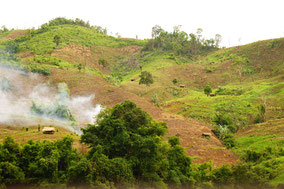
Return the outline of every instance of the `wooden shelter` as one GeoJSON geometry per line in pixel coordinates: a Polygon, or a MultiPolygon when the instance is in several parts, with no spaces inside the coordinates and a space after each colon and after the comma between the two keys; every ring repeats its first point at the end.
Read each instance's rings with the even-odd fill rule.
{"type": "Polygon", "coordinates": [[[44,135],[45,134],[54,134],[55,132],[55,128],[53,127],[45,127],[42,129],[44,135]]]}
{"type": "Polygon", "coordinates": [[[210,138],[212,134],[210,133],[202,133],[202,137],[209,137],[210,138]]]}
{"type": "Polygon", "coordinates": [[[179,87],[181,88],[185,88],[185,85],[184,84],[180,84],[179,87]]]}

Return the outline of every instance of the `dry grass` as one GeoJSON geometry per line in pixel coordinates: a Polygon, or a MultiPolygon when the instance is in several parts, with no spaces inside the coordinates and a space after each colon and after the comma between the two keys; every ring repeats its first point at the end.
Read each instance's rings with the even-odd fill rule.
{"type": "Polygon", "coordinates": [[[284,118],[280,119],[270,120],[269,121],[262,123],[253,125],[246,127],[238,132],[236,136],[236,137],[255,136],[274,135],[272,134],[283,135],[284,137],[284,118]]]}
{"type": "Polygon", "coordinates": [[[22,36],[26,35],[27,31],[28,30],[16,30],[9,33],[9,34],[2,38],[0,40],[12,40],[22,36]]]}
{"type": "Polygon", "coordinates": [[[21,144],[25,144],[30,140],[38,141],[42,141],[46,140],[51,141],[59,140],[65,137],[65,136],[69,136],[73,138],[74,140],[73,145],[74,149],[75,147],[79,152],[86,153],[87,149],[87,147],[79,142],[80,138],[80,136],[70,131],[60,127],[55,127],[57,131],[53,134],[43,134],[42,129],[45,126],[40,126],[40,131],[38,130],[38,126],[34,126],[24,127],[12,125],[0,125],[0,142],[2,142],[5,137],[9,136],[15,139],[15,141],[21,144]]]}

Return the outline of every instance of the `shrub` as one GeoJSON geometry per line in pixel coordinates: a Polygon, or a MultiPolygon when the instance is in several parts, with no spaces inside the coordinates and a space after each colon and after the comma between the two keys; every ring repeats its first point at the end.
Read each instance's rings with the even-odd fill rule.
{"type": "Polygon", "coordinates": [[[99,57],[98,63],[104,67],[107,67],[109,64],[107,60],[100,58],[99,57]]]}
{"type": "Polygon", "coordinates": [[[257,115],[254,122],[257,123],[261,123],[265,121],[265,115],[266,109],[264,105],[260,105],[258,108],[259,113],[257,115]]]}
{"type": "Polygon", "coordinates": [[[157,93],[156,93],[152,95],[152,97],[151,101],[158,107],[160,107],[160,99],[157,93]]]}
{"type": "Polygon", "coordinates": [[[204,88],[204,92],[208,97],[209,95],[212,91],[211,87],[208,85],[207,84],[204,88]]]}
{"type": "Polygon", "coordinates": [[[9,162],[0,162],[0,187],[2,183],[3,184],[15,184],[23,182],[25,176],[21,169],[15,165],[9,162]]]}
{"type": "Polygon", "coordinates": [[[22,66],[23,70],[28,71],[35,73],[43,74],[43,75],[47,76],[51,74],[50,68],[44,67],[44,66],[32,63],[33,64],[27,64],[22,66]]]}
{"type": "Polygon", "coordinates": [[[227,134],[223,136],[222,139],[224,144],[228,149],[232,148],[236,146],[236,144],[233,134],[227,134]]]}
{"type": "Polygon", "coordinates": [[[224,186],[228,187],[229,185],[233,184],[233,175],[232,171],[228,165],[223,165],[223,166],[217,169],[216,169],[212,172],[213,178],[213,180],[212,178],[214,184],[220,187],[220,186],[224,186]]]}
{"type": "Polygon", "coordinates": [[[232,89],[226,88],[219,86],[217,91],[215,92],[219,95],[234,95],[238,96],[242,94],[243,94],[243,89],[241,88],[234,88],[232,89]]]}

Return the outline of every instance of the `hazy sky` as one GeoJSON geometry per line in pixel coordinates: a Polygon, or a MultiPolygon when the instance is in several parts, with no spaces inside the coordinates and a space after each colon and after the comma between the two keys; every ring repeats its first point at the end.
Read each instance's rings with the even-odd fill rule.
{"type": "Polygon", "coordinates": [[[205,38],[214,37],[217,33],[223,36],[222,45],[227,46],[231,46],[249,43],[254,41],[272,38],[284,37],[284,0],[1,0],[0,19],[0,26],[5,25],[9,28],[26,28],[37,27],[55,17],[80,18],[86,21],[90,21],[90,25],[99,25],[105,27],[114,34],[118,32],[123,37],[130,37],[135,38],[136,34],[140,38],[151,38],[151,28],[157,24],[168,31],[172,31],[173,26],[182,25],[181,29],[188,33],[196,32],[197,28],[203,28],[205,38]]]}

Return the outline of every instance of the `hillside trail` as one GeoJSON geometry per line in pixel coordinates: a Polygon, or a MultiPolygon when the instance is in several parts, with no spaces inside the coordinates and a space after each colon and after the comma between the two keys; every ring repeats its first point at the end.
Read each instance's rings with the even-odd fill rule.
{"type": "Polygon", "coordinates": [[[212,127],[210,125],[188,118],[175,114],[167,112],[158,108],[152,103],[143,98],[124,90],[121,88],[113,86],[104,79],[102,77],[78,72],[74,72],[58,69],[53,69],[50,78],[54,82],[66,82],[68,85],[72,96],[81,95],[86,95],[95,94],[94,104],[101,104],[107,107],[111,107],[126,100],[130,100],[136,103],[138,107],[139,107],[151,115],[155,120],[166,122],[168,127],[168,132],[167,136],[175,135],[180,136],[181,144],[185,149],[188,155],[195,157],[192,162],[201,163],[212,161],[215,168],[225,164],[234,164],[238,161],[238,157],[234,153],[227,149],[222,144],[211,131],[212,127]],[[210,139],[202,138],[202,133],[206,133],[204,132],[213,134],[210,139]]]}

